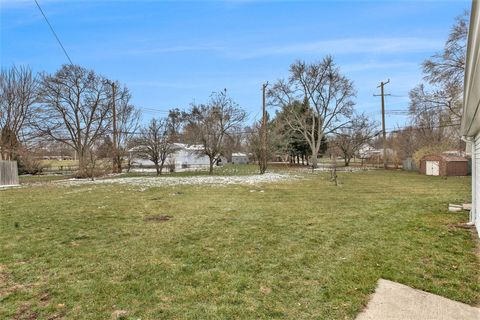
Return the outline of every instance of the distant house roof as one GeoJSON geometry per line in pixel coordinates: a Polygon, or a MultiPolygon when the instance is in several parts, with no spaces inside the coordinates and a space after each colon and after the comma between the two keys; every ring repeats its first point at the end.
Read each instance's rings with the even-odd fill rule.
{"type": "MultiPolygon", "coordinates": [[[[180,143],[173,143],[173,146],[177,149],[182,149],[190,151],[202,151],[203,149],[203,145],[191,145],[180,143]]],[[[142,146],[136,146],[128,150],[128,152],[136,152],[141,150],[142,148],[142,146]]]]}
{"type": "Polygon", "coordinates": [[[464,151],[460,150],[449,150],[451,151],[446,151],[442,152],[442,154],[449,155],[464,157],[468,154],[464,151]]]}
{"type": "Polygon", "coordinates": [[[246,157],[248,156],[244,153],[232,153],[232,157],[246,157]]]}
{"type": "Polygon", "coordinates": [[[193,151],[200,151],[204,149],[203,145],[190,145],[182,143],[173,143],[174,146],[180,149],[183,149],[193,151]]]}

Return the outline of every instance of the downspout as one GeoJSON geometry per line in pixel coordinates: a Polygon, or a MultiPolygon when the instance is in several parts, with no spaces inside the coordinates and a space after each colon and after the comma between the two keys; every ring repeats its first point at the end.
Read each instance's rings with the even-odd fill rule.
{"type": "MultiPolygon", "coordinates": [[[[475,217],[476,203],[472,202],[471,207],[471,209],[469,213],[469,222],[466,224],[474,227],[475,223],[475,217]]],[[[461,139],[462,141],[466,142],[466,147],[467,149],[469,145],[471,149],[472,147],[472,142],[474,142],[474,138],[470,136],[462,136],[461,139]]],[[[475,160],[475,152],[470,152],[472,159],[471,158],[472,167],[472,171],[471,175],[473,178],[476,174],[475,160]]],[[[472,177],[472,198],[470,199],[476,199],[475,197],[475,193],[476,193],[474,180],[472,177]]],[[[468,149],[467,151],[466,149],[467,153],[468,155],[468,149]]]]}

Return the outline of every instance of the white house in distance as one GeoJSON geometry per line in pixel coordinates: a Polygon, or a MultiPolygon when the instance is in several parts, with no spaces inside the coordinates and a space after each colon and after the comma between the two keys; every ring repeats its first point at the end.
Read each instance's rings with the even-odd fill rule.
{"type": "MultiPolygon", "coordinates": [[[[179,143],[174,143],[175,152],[169,156],[165,162],[165,166],[174,165],[177,172],[180,169],[200,169],[209,167],[209,158],[199,152],[204,148],[200,145],[190,145],[179,143]]],[[[128,151],[131,155],[132,161],[132,166],[149,167],[153,167],[154,163],[147,159],[141,157],[137,154],[138,148],[133,148],[128,151]]]]}
{"type": "MultiPolygon", "coordinates": [[[[377,149],[366,143],[359,148],[359,149],[356,154],[360,159],[364,159],[375,158],[383,159],[383,149],[377,149]]],[[[394,154],[394,150],[390,148],[386,148],[387,157],[392,157],[394,154]]]]}
{"type": "Polygon", "coordinates": [[[463,114],[461,124],[461,133],[464,139],[467,143],[467,152],[471,151],[472,161],[472,207],[470,215],[470,223],[475,225],[480,237],[480,19],[479,4],[477,0],[473,0],[472,6],[467,51],[464,86],[464,99],[463,114]]]}

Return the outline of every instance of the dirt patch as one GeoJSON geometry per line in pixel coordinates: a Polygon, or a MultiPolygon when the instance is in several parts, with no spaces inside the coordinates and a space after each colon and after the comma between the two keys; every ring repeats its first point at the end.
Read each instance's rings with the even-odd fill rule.
{"type": "Polygon", "coordinates": [[[46,293],[41,294],[39,298],[40,303],[41,304],[39,305],[46,306],[48,305],[51,298],[49,293],[48,292],[44,292],[46,293]]]}
{"type": "Polygon", "coordinates": [[[64,312],[60,312],[62,313],[56,313],[52,315],[51,315],[46,319],[51,320],[57,320],[64,319],[64,312]]]}
{"type": "Polygon", "coordinates": [[[162,222],[171,220],[173,217],[174,216],[164,215],[152,215],[144,218],[144,221],[149,222],[162,222]]]}
{"type": "Polygon", "coordinates": [[[261,285],[260,290],[263,294],[270,294],[272,291],[272,289],[268,287],[262,286],[261,285]]]}
{"type": "Polygon", "coordinates": [[[473,229],[476,227],[473,225],[465,223],[460,223],[462,224],[449,224],[448,226],[453,228],[468,229],[473,229]]]}
{"type": "Polygon", "coordinates": [[[17,311],[13,317],[12,319],[17,320],[34,320],[38,319],[38,313],[32,310],[32,307],[30,303],[24,303],[17,311]]]}
{"type": "Polygon", "coordinates": [[[7,270],[7,269],[4,265],[0,265],[0,298],[1,298],[5,297],[14,292],[23,288],[24,287],[20,285],[13,282],[11,275],[7,270]]]}

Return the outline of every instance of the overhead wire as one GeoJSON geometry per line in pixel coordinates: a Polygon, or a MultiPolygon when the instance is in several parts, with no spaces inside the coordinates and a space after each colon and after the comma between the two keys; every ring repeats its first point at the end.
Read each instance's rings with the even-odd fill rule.
{"type": "Polygon", "coordinates": [[[34,1],[40,12],[44,18],[50,29],[64,53],[71,65],[74,65],[70,57],[53,27],[49,21],[46,15],[37,0],[34,0],[34,1]]]}

